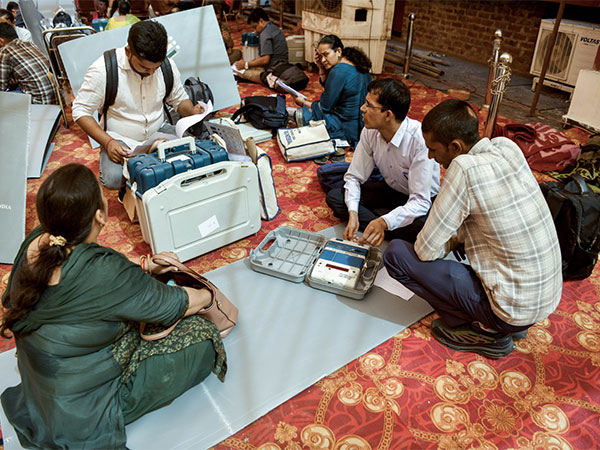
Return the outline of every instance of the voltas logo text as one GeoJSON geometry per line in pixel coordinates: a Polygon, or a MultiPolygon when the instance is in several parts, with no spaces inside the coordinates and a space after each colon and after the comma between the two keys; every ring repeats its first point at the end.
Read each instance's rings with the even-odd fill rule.
{"type": "Polygon", "coordinates": [[[587,37],[581,37],[580,40],[582,42],[596,45],[600,44],[600,39],[596,39],[587,37]]]}

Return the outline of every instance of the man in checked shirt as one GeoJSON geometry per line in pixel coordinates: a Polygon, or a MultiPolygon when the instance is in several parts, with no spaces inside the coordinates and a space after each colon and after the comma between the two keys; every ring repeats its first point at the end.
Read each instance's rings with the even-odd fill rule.
{"type": "Polygon", "coordinates": [[[546,202],[519,147],[507,138],[499,137],[491,140],[479,137],[477,115],[468,103],[456,100],[446,100],[432,109],[422,122],[423,134],[430,156],[447,169],[438,195],[425,224],[414,245],[401,240],[393,240],[384,254],[384,262],[389,274],[430,303],[440,317],[431,323],[431,334],[442,344],[457,351],[474,352],[490,358],[501,358],[511,353],[515,347],[514,340],[525,337],[530,326],[548,317],[556,308],[561,298],[562,286],[561,257],[557,234],[546,202]],[[470,265],[442,258],[463,245],[470,265]]]}
{"type": "Polygon", "coordinates": [[[11,24],[4,22],[0,22],[0,91],[15,90],[30,94],[32,103],[37,104],[58,104],[58,98],[49,75],[49,67],[48,60],[35,44],[18,39],[17,32],[11,24]]]}

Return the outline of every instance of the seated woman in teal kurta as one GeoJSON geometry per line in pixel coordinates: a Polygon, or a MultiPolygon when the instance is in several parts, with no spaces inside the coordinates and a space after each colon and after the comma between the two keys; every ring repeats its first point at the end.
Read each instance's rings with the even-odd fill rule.
{"type": "MultiPolygon", "coordinates": [[[[21,445],[27,448],[124,448],[126,442],[125,425],[148,412],[165,405],[213,372],[223,381],[226,370],[225,351],[218,331],[213,323],[196,314],[213,302],[209,291],[163,285],[120,253],[97,244],[97,238],[107,219],[107,203],[93,173],[82,165],[71,164],[55,170],[41,186],[35,203],[41,225],[26,238],[16,258],[3,301],[6,311],[1,324],[0,331],[5,337],[10,330],[15,337],[19,367],[22,383],[3,392],[1,398],[5,413],[17,432],[21,445]],[[139,322],[168,326],[185,317],[170,335],[158,341],[142,341],[139,335],[139,322]]],[[[171,270],[150,263],[148,270],[155,274],[171,270]]]]}
{"type": "Polygon", "coordinates": [[[318,101],[311,102],[301,97],[296,97],[295,101],[301,108],[295,112],[295,119],[298,126],[308,125],[311,120],[325,120],[327,129],[331,138],[347,140],[353,145],[358,141],[363,125],[360,108],[365,101],[368,85],[371,79],[369,72],[371,63],[367,56],[358,48],[350,47],[344,47],[340,39],[334,35],[327,35],[320,40],[315,53],[315,62],[319,69],[319,79],[325,90],[318,101]]]}

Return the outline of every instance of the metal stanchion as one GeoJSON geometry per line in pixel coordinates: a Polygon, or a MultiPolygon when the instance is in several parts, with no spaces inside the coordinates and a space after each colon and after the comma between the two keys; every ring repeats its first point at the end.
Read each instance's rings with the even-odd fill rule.
{"type": "Polygon", "coordinates": [[[412,55],[412,45],[414,29],[414,22],[416,17],[415,13],[410,13],[408,16],[408,26],[406,47],[405,49],[404,68],[403,77],[407,78],[409,75],[410,60],[412,55]]]}
{"type": "Polygon", "coordinates": [[[494,32],[493,50],[492,55],[488,62],[489,64],[489,70],[487,86],[486,91],[485,102],[482,106],[482,109],[489,110],[490,105],[492,98],[491,87],[495,74],[496,68],[498,64],[500,56],[500,51],[502,39],[502,31],[499,29],[494,32]]]}
{"type": "Polygon", "coordinates": [[[484,137],[491,138],[495,127],[499,108],[501,102],[505,91],[510,81],[511,71],[509,66],[512,62],[512,57],[509,53],[504,53],[500,56],[491,85],[491,90],[492,98],[490,104],[489,111],[484,132],[484,137]]]}

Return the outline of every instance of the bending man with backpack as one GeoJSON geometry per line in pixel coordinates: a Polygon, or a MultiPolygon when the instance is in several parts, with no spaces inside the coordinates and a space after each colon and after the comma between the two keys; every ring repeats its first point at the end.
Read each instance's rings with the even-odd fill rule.
{"type": "Polygon", "coordinates": [[[445,346],[457,351],[474,352],[490,358],[501,358],[511,353],[515,347],[514,340],[525,337],[530,326],[547,318],[557,307],[562,293],[561,255],[556,231],[546,202],[520,148],[512,141],[504,137],[479,139],[477,114],[468,103],[457,100],[446,100],[432,109],[422,121],[422,131],[430,156],[447,169],[438,195],[427,219],[414,244],[398,239],[391,242],[384,254],[384,263],[389,274],[428,302],[441,317],[431,323],[431,335],[445,346]],[[447,253],[459,250],[468,257],[469,265],[445,259],[447,253]]]}
{"type": "Polygon", "coordinates": [[[156,131],[165,131],[163,110],[163,106],[166,102],[182,116],[203,113],[202,107],[191,102],[182,85],[179,72],[174,62],[166,58],[168,40],[166,31],[162,25],[154,21],[149,20],[135,23],[130,29],[126,46],[115,50],[109,50],[89,67],[82,85],[73,104],[73,117],[77,124],[92,138],[101,144],[99,181],[108,189],[119,189],[122,185],[122,164],[135,144],[146,141],[156,131]],[[95,111],[102,111],[101,125],[92,117],[95,111]]]}

